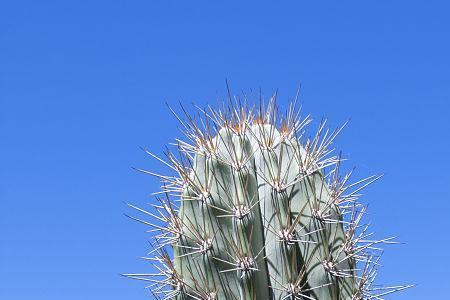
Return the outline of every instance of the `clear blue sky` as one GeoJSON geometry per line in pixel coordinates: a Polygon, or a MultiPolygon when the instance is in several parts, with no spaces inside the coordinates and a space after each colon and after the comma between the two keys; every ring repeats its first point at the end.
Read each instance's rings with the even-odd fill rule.
{"type": "Polygon", "coordinates": [[[450,208],[449,142],[450,86],[450,6],[448,1],[225,1],[152,1],[3,1],[0,7],[0,150],[1,156],[0,179],[1,192],[0,235],[0,299],[16,300],[149,299],[142,283],[121,278],[118,273],[148,271],[149,266],[136,258],[146,253],[148,237],[142,226],[125,218],[122,213],[129,211],[122,202],[127,201],[143,206],[152,200],[149,194],[157,190],[158,181],[131,170],[133,166],[162,171],[162,166],[145,155],[138,146],[145,146],[160,154],[166,144],[179,135],[176,124],[164,104],[215,103],[217,95],[224,97],[226,77],[235,92],[261,88],[266,95],[278,88],[280,105],[294,95],[300,83],[304,110],[319,118],[327,116],[332,127],[350,118],[350,124],[338,141],[338,146],[349,159],[348,166],[356,165],[360,176],[383,172],[387,176],[366,191],[372,223],[379,237],[397,235],[404,244],[389,247],[384,257],[380,283],[416,283],[417,287],[390,299],[445,299],[450,294],[449,263],[450,229],[448,216],[450,208]]]}

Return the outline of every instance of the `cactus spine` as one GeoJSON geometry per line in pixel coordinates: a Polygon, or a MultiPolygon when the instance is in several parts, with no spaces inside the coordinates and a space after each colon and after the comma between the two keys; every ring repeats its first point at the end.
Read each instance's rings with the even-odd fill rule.
{"type": "Polygon", "coordinates": [[[361,189],[380,177],[373,176],[352,184],[348,183],[351,174],[339,176],[340,158],[332,155],[330,147],[341,128],[333,132],[325,131],[325,121],[312,138],[305,138],[302,133],[310,118],[300,119],[293,103],[286,114],[280,118],[273,97],[265,110],[262,106],[257,111],[233,104],[221,111],[210,109],[202,112],[203,116],[199,122],[188,116],[186,121],[180,121],[185,130],[188,141],[178,141],[178,156],[168,152],[168,165],[175,171],[176,176],[165,176],[143,171],[156,176],[163,182],[158,204],[150,211],[131,206],[152,217],[153,223],[132,217],[149,226],[154,233],[154,248],[149,258],[158,272],[154,274],[126,274],[126,276],[151,282],[152,293],[159,299],[238,300],[274,299],[278,300],[293,299],[337,300],[380,299],[383,295],[405,288],[404,286],[372,288],[379,253],[377,244],[390,243],[390,239],[369,240],[368,227],[361,222],[366,207],[357,201],[361,189]]]}

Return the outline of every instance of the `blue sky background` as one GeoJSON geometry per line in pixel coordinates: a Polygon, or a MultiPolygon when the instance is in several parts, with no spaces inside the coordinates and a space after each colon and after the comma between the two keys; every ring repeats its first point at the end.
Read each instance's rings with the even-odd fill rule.
{"type": "Polygon", "coordinates": [[[141,145],[161,154],[165,144],[180,136],[176,122],[164,104],[215,103],[218,96],[225,96],[227,77],[234,92],[262,89],[266,96],[279,89],[279,104],[283,107],[301,83],[301,99],[305,109],[318,119],[327,115],[333,128],[350,118],[351,122],[336,144],[349,159],[348,166],[357,166],[359,177],[383,171],[387,176],[366,191],[373,228],[379,237],[398,235],[404,245],[390,246],[384,257],[380,283],[418,283],[415,289],[393,296],[389,299],[445,299],[450,293],[448,249],[450,245],[448,212],[450,208],[449,142],[450,84],[450,6],[448,1],[251,1],[143,1],[22,1],[3,1],[0,7],[0,149],[1,157],[0,180],[0,298],[9,300],[88,299],[149,299],[142,283],[121,278],[118,273],[148,271],[150,267],[136,258],[146,253],[148,237],[142,226],[125,218],[122,214],[129,211],[122,202],[127,201],[143,206],[153,200],[148,195],[158,189],[158,181],[131,170],[133,166],[162,171],[166,169],[140,151],[141,145]]]}

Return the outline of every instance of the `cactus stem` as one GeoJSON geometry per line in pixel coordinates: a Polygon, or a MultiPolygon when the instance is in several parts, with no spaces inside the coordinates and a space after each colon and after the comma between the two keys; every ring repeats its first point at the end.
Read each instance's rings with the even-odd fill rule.
{"type": "Polygon", "coordinates": [[[178,152],[165,151],[165,160],[144,149],[147,154],[168,166],[175,175],[161,175],[141,169],[137,170],[156,177],[162,182],[161,191],[154,193],[159,202],[148,211],[128,205],[154,220],[150,222],[134,217],[129,217],[147,226],[155,239],[151,256],[142,258],[153,263],[157,271],[153,274],[125,274],[125,276],[149,282],[152,293],[159,299],[190,300],[351,300],[376,299],[411,286],[374,286],[382,244],[395,244],[394,238],[373,239],[368,225],[362,222],[367,207],[359,203],[360,191],[382,177],[375,175],[349,184],[353,170],[341,177],[340,173],[341,155],[333,155],[332,143],[347,123],[333,131],[326,130],[326,120],[321,121],[317,130],[309,139],[304,136],[304,129],[311,121],[310,116],[300,119],[300,111],[296,112],[296,99],[283,116],[278,113],[275,92],[265,108],[262,102],[258,108],[249,108],[238,99],[223,110],[200,109],[198,117],[192,117],[181,107],[187,119],[183,120],[172,110],[186,135],[187,141],[176,139],[173,144],[178,152]],[[173,250],[173,255],[166,252],[169,247],[173,250]]]}

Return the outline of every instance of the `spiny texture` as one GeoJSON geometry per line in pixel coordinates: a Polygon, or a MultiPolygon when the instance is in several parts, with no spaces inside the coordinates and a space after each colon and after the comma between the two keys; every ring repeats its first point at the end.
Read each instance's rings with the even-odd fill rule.
{"type": "Polygon", "coordinates": [[[273,97],[266,108],[252,110],[237,104],[221,110],[201,110],[199,121],[187,116],[186,121],[179,119],[186,132],[187,141],[177,140],[178,156],[167,152],[168,162],[163,161],[176,172],[176,176],[164,176],[145,171],[160,178],[163,184],[158,201],[151,212],[132,206],[153,218],[151,222],[134,218],[151,227],[155,241],[152,256],[147,258],[158,271],[154,274],[125,274],[130,277],[148,281],[155,297],[165,299],[243,299],[302,299],[333,300],[382,299],[383,295],[405,288],[401,286],[389,287],[375,286],[376,269],[380,250],[377,244],[390,243],[390,239],[370,240],[369,227],[361,222],[366,208],[357,201],[360,190],[378,178],[373,176],[349,185],[350,174],[339,176],[340,158],[332,155],[331,145],[341,128],[333,132],[325,130],[325,122],[321,123],[316,134],[310,138],[304,138],[304,128],[310,121],[309,117],[301,120],[293,104],[284,116],[278,115],[273,97]]]}

